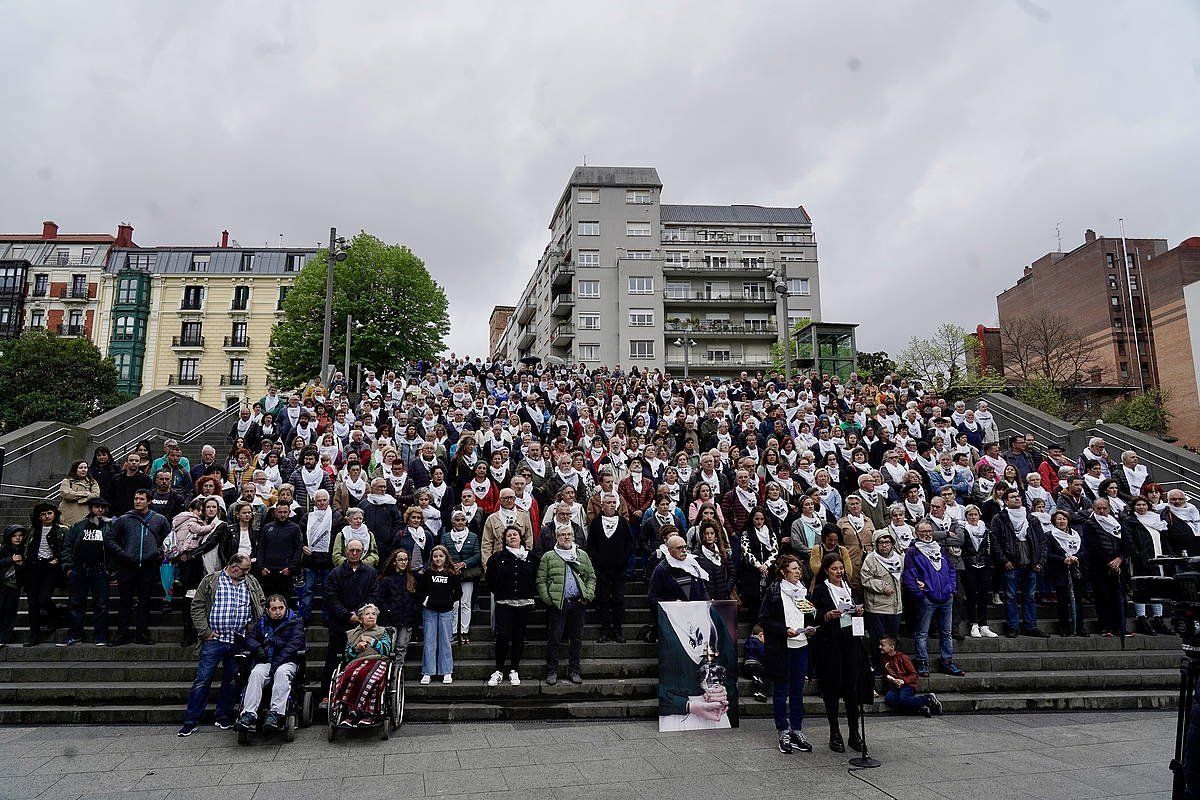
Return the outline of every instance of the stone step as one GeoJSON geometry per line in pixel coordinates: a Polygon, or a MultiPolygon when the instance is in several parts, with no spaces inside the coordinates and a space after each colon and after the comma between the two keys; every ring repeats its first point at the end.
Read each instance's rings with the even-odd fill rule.
{"type": "MultiPolygon", "coordinates": [[[[406,722],[422,722],[651,718],[657,715],[657,700],[653,698],[614,700],[572,700],[505,705],[481,702],[406,702],[406,722]]],[[[955,692],[939,693],[945,711],[950,713],[1064,710],[1103,710],[1174,709],[1177,702],[1177,692],[1173,690],[1132,691],[1127,690],[1038,691],[1024,695],[999,693],[964,694],[955,692]]],[[[0,724],[45,725],[142,723],[147,724],[179,724],[185,708],[181,702],[161,705],[138,703],[83,706],[68,704],[23,705],[0,704],[0,724]]],[[[743,697],[740,703],[741,714],[747,717],[771,717],[771,704],[743,697]]],[[[823,716],[823,706],[819,697],[805,697],[806,715],[823,716]]],[[[880,702],[866,710],[873,714],[890,714],[880,702]]]]}

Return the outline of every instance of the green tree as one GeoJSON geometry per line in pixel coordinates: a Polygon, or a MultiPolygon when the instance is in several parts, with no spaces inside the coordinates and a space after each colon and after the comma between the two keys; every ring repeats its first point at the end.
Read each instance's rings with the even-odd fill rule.
{"type": "Polygon", "coordinates": [[[18,338],[0,342],[0,405],[0,430],[11,431],[34,422],[52,420],[76,425],[116,406],[127,399],[117,391],[117,371],[111,359],[103,358],[96,346],[84,338],[61,338],[44,331],[27,331],[18,338]]]}
{"type": "Polygon", "coordinates": [[[1113,403],[1104,413],[1104,421],[1113,424],[1118,424],[1161,437],[1168,435],[1170,422],[1173,415],[1168,409],[1170,394],[1169,390],[1153,389],[1113,403]]]}
{"type": "Polygon", "coordinates": [[[900,354],[901,372],[923,382],[939,394],[952,401],[1004,389],[1004,380],[989,368],[981,369],[971,368],[975,361],[973,354],[977,352],[979,344],[976,336],[951,323],[942,323],[931,338],[925,339],[914,337],[900,354]]]}
{"type": "MultiPolygon", "coordinates": [[[[351,362],[377,366],[396,365],[410,359],[432,357],[444,349],[444,338],[449,332],[448,302],[443,288],[432,279],[423,262],[404,245],[390,245],[362,231],[348,244],[346,260],[335,264],[332,314],[331,361],[336,365],[343,361],[347,315],[352,315],[355,325],[351,340],[351,362]]],[[[326,279],[326,251],[321,251],[301,271],[283,303],[284,317],[273,330],[267,368],[274,379],[284,385],[296,385],[320,374],[326,279]]]]}
{"type": "Polygon", "coordinates": [[[875,352],[858,352],[856,356],[857,366],[860,376],[868,376],[875,381],[879,381],[888,375],[895,375],[898,371],[898,366],[895,361],[891,359],[886,351],[877,351],[875,352]]]}
{"type": "Polygon", "coordinates": [[[1014,393],[1017,399],[1045,413],[1056,417],[1065,418],[1067,411],[1067,404],[1062,392],[1052,380],[1038,377],[1027,381],[1018,387],[1014,393]]]}

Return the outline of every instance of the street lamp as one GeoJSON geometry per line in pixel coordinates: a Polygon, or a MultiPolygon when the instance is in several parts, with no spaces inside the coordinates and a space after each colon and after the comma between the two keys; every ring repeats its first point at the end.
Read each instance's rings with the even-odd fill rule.
{"type": "Polygon", "coordinates": [[[791,363],[792,357],[791,334],[788,323],[787,309],[788,289],[785,272],[782,263],[776,269],[774,288],[777,296],[777,307],[776,312],[778,329],[784,362],[785,382],[790,383],[791,379],[791,363]]]}
{"type": "Polygon", "coordinates": [[[360,321],[354,321],[352,314],[348,314],[346,320],[346,331],[344,361],[344,374],[347,385],[347,391],[349,391],[351,355],[351,338],[352,330],[361,330],[366,326],[360,321]]]}
{"type": "Polygon", "coordinates": [[[321,371],[322,379],[326,384],[332,379],[333,369],[331,361],[331,342],[332,308],[335,262],[345,261],[347,255],[346,251],[347,245],[346,239],[337,237],[336,228],[331,227],[326,266],[327,271],[324,316],[321,371]]]}
{"type": "Polygon", "coordinates": [[[683,376],[685,381],[689,378],[689,354],[691,348],[697,346],[698,342],[690,338],[689,334],[691,329],[690,324],[685,330],[685,336],[674,340],[672,344],[676,347],[681,347],[683,351],[683,376]]]}

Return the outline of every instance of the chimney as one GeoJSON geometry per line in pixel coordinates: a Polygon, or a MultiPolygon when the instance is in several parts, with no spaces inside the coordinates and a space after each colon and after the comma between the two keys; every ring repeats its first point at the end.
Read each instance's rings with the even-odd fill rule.
{"type": "Polygon", "coordinates": [[[1085,244],[1089,244],[1095,242],[1097,237],[1096,232],[1090,228],[1085,231],[1085,244]]]}
{"type": "Polygon", "coordinates": [[[117,226],[117,235],[114,243],[114,247],[119,248],[127,248],[133,246],[132,233],[133,235],[133,227],[127,223],[122,223],[117,226]]]}
{"type": "Polygon", "coordinates": [[[1024,266],[1023,274],[1026,276],[1030,275],[1033,271],[1032,266],[1028,265],[1024,266]]]}
{"type": "Polygon", "coordinates": [[[43,222],[43,226],[42,239],[47,240],[52,240],[57,238],[58,230],[58,226],[55,222],[47,220],[43,222]]]}
{"type": "Polygon", "coordinates": [[[227,229],[222,231],[220,247],[223,248],[228,248],[229,244],[229,233],[227,229]]]}

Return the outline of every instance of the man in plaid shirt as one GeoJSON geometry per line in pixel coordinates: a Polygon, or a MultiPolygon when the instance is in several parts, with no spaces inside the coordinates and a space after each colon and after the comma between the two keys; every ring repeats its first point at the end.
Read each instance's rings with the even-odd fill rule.
{"type": "Polygon", "coordinates": [[[256,579],[249,575],[251,560],[248,555],[238,554],[232,557],[224,569],[203,578],[196,590],[191,606],[191,615],[199,640],[199,659],[195,679],[190,693],[184,722],[177,735],[190,736],[197,729],[205,708],[217,666],[222,667],[222,678],[215,714],[215,725],[224,731],[232,727],[234,706],[237,696],[234,680],[236,669],[235,655],[241,649],[243,636],[248,625],[262,615],[265,605],[263,590],[256,579]]]}

